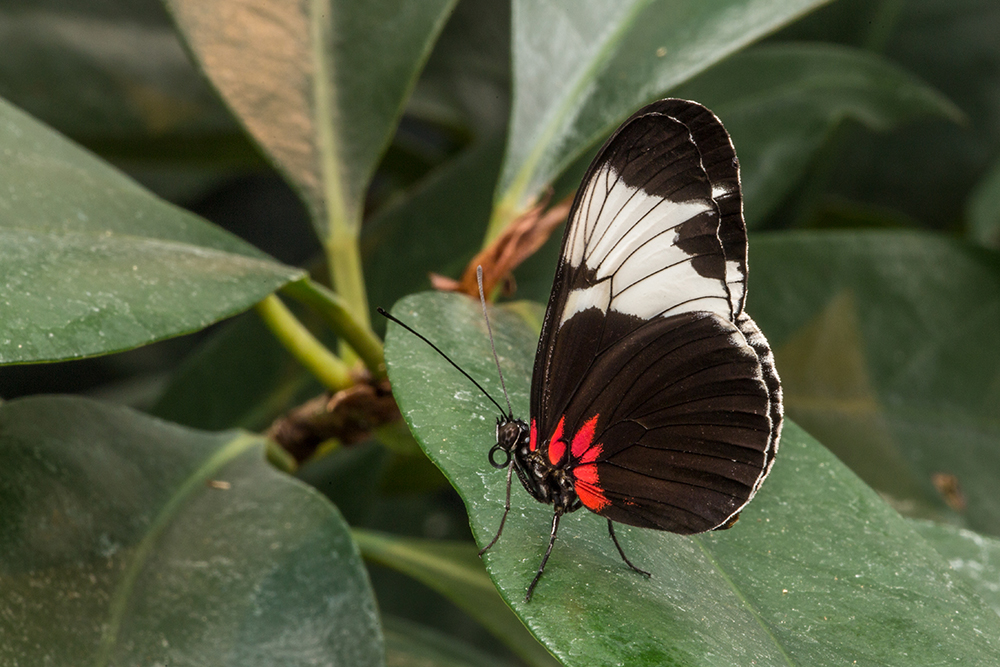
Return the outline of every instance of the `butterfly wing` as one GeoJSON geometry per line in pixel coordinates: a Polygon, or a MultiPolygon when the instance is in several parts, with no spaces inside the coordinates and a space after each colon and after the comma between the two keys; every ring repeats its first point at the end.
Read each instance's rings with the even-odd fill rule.
{"type": "Polygon", "coordinates": [[[735,326],[712,314],[693,312],[651,321],[601,356],[566,408],[562,464],[573,478],[576,493],[588,509],[619,522],[682,533],[694,533],[716,528],[726,522],[750,500],[766,469],[770,433],[769,400],[757,357],[735,326]]]}
{"type": "Polygon", "coordinates": [[[661,100],[637,112],[604,144],[588,171],[572,208],[539,344],[532,385],[532,431],[554,465],[564,465],[574,477],[578,495],[587,507],[617,521],[681,532],[697,532],[721,526],[752,497],[773,461],[781,418],[780,392],[766,340],[745,313],[746,239],[736,158],[729,136],[716,117],[699,104],[680,100],[661,100]]]}

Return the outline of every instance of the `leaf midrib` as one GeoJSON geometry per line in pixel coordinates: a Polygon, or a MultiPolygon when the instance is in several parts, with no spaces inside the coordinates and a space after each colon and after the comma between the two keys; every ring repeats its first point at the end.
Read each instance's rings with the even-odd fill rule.
{"type": "MultiPolygon", "coordinates": [[[[494,200],[498,204],[513,199],[520,200],[542,155],[549,146],[550,141],[560,125],[560,120],[567,115],[569,107],[579,99],[579,92],[593,79],[591,75],[608,61],[604,57],[618,45],[633,23],[635,17],[655,0],[643,0],[634,3],[631,11],[624,13],[614,28],[608,32],[608,36],[603,45],[595,51],[587,66],[581,69],[573,84],[568,88],[561,102],[548,114],[536,141],[534,142],[535,148],[528,154],[521,167],[513,176],[505,191],[494,200]]],[[[487,241],[498,234],[501,230],[489,229],[487,241]]]]}
{"type": "Polygon", "coordinates": [[[201,464],[175,492],[163,506],[158,514],[150,524],[147,533],[138,544],[110,600],[108,618],[105,624],[96,657],[93,664],[97,667],[109,665],[112,652],[116,644],[132,593],[141,571],[150,558],[156,544],[188,499],[198,488],[203,487],[215,472],[240,455],[259,443],[259,437],[246,433],[240,433],[201,464]]]}
{"type": "Polygon", "coordinates": [[[771,627],[763,618],[759,609],[749,599],[742,590],[713,556],[699,537],[693,535],[692,540],[697,546],[711,566],[728,586],[733,593],[742,603],[764,632],[773,642],[784,662],[791,667],[797,667],[797,664],[786,651],[776,635],[772,632],[771,627]]]}

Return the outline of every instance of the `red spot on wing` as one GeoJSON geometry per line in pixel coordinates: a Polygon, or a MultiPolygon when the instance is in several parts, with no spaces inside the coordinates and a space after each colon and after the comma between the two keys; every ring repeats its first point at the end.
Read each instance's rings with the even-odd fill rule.
{"type": "Polygon", "coordinates": [[[594,435],[599,415],[595,415],[584,424],[575,435],[572,442],[571,451],[574,458],[580,459],[591,445],[594,439],[594,435]]]}
{"type": "Polygon", "coordinates": [[[549,460],[553,466],[559,466],[566,451],[566,443],[562,440],[553,440],[549,443],[548,452],[549,460]]]}
{"type": "Polygon", "coordinates": [[[565,422],[565,416],[563,415],[560,419],[551,437],[552,440],[561,440],[563,434],[565,422]]]}
{"type": "Polygon", "coordinates": [[[572,473],[577,482],[581,482],[595,486],[599,486],[599,478],[596,464],[590,464],[586,465],[578,466],[573,469],[572,473]]]}
{"type": "Polygon", "coordinates": [[[562,438],[564,430],[565,415],[559,421],[553,433],[548,446],[548,454],[550,462],[554,467],[559,465],[566,451],[566,444],[562,438]]]}
{"type": "Polygon", "coordinates": [[[530,431],[529,450],[533,452],[537,447],[537,433],[536,420],[532,418],[530,426],[530,431]]]}
{"type": "MultiPolygon", "coordinates": [[[[610,502],[605,496],[601,487],[596,464],[592,463],[575,467],[572,472],[575,479],[574,488],[581,502],[591,511],[598,512],[608,506],[610,502]]],[[[602,446],[598,445],[590,450],[600,450],[602,446]]]]}
{"type": "Polygon", "coordinates": [[[594,462],[602,452],[602,445],[598,444],[587,449],[579,459],[579,464],[588,464],[594,462]]]}

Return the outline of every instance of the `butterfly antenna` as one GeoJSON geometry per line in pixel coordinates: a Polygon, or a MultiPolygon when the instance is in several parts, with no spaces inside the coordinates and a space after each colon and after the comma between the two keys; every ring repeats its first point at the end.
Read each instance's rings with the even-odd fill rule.
{"type": "Polygon", "coordinates": [[[411,327],[390,314],[381,307],[377,307],[377,312],[389,320],[397,324],[426,343],[461,373],[481,391],[498,409],[503,414],[503,408],[478,382],[439,348],[427,338],[415,330],[411,327]]]}
{"type": "Polygon", "coordinates": [[[498,372],[502,389],[508,408],[507,415],[509,419],[513,419],[513,414],[501,368],[487,311],[487,306],[484,293],[483,282],[483,270],[481,264],[477,268],[477,277],[479,293],[485,321],[487,328],[493,356],[498,372]]]}

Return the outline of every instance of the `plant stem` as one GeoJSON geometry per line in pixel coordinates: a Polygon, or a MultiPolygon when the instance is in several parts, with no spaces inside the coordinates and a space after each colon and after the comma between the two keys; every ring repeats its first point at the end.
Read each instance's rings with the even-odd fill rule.
{"type": "Polygon", "coordinates": [[[334,232],[326,245],[326,255],[328,259],[333,287],[354,320],[363,328],[370,329],[369,309],[356,230],[359,225],[345,225],[340,233],[334,232]]]}
{"type": "Polygon", "coordinates": [[[272,294],[257,304],[255,310],[279,341],[318,379],[332,392],[340,391],[353,385],[348,366],[317,339],[307,329],[276,296],[272,294]]]}
{"type": "MultiPolygon", "coordinates": [[[[323,243],[334,291],[343,299],[348,311],[363,328],[370,328],[369,311],[358,244],[362,213],[358,193],[351,188],[345,170],[338,133],[337,90],[335,83],[335,63],[330,51],[335,37],[332,33],[332,10],[330,0],[310,0],[312,58],[314,67],[313,88],[317,142],[325,201],[326,233],[323,243]]],[[[347,362],[353,361],[355,351],[342,344],[340,352],[347,362]]]]}
{"type": "Polygon", "coordinates": [[[290,474],[294,474],[298,467],[296,461],[289,452],[272,440],[268,439],[265,451],[266,458],[269,463],[277,469],[290,474]]]}
{"type": "Polygon", "coordinates": [[[309,279],[309,277],[286,285],[283,289],[283,293],[316,311],[326,322],[357,354],[376,378],[383,379],[386,375],[382,343],[371,329],[359,322],[352,314],[343,298],[309,279]]]}

